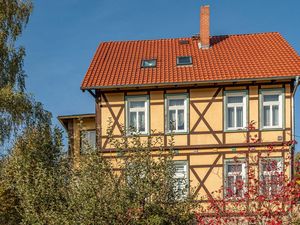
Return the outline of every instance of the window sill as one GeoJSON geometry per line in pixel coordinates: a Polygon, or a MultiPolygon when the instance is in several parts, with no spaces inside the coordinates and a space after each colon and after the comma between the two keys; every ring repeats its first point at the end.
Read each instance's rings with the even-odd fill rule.
{"type": "Polygon", "coordinates": [[[224,130],[224,132],[229,133],[234,133],[243,132],[247,132],[247,129],[245,128],[239,128],[241,129],[237,128],[239,129],[228,129],[224,130]]]}
{"type": "Polygon", "coordinates": [[[165,132],[165,135],[186,135],[190,133],[187,131],[181,131],[179,132],[165,132]]]}
{"type": "Polygon", "coordinates": [[[224,200],[224,201],[233,202],[238,202],[242,200],[245,200],[245,196],[241,197],[226,197],[225,195],[224,200]]]}
{"type": "Polygon", "coordinates": [[[148,133],[136,133],[128,134],[127,132],[126,137],[136,137],[134,136],[143,137],[147,137],[151,135],[148,133]]]}
{"type": "Polygon", "coordinates": [[[260,128],[260,131],[282,131],[285,129],[282,127],[273,127],[275,128],[269,127],[271,128],[260,128]]]}
{"type": "Polygon", "coordinates": [[[235,197],[237,196],[230,197],[224,196],[224,200],[230,202],[237,202],[243,199],[245,199],[245,196],[239,197],[235,197]]]}

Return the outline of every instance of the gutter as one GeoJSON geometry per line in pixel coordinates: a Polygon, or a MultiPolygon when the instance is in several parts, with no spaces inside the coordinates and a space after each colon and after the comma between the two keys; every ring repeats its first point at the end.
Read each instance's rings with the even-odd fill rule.
{"type": "Polygon", "coordinates": [[[268,80],[291,79],[295,79],[296,75],[294,76],[281,76],[271,77],[255,78],[235,79],[215,80],[196,81],[186,82],[167,82],[163,83],[143,84],[133,84],[121,85],[103,86],[99,86],[83,87],[79,88],[83,91],[88,90],[93,90],[100,89],[104,90],[111,89],[134,88],[138,88],[161,87],[169,86],[186,85],[191,85],[221,83],[227,83],[242,82],[263,81],[268,80]]]}

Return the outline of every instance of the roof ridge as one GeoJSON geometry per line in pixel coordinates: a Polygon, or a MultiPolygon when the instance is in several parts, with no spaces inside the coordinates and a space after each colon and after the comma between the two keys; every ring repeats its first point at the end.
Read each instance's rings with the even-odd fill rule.
{"type": "MultiPolygon", "coordinates": [[[[193,36],[185,37],[167,38],[150,39],[136,40],[118,40],[106,41],[100,42],[101,44],[104,43],[113,43],[136,42],[140,42],[157,41],[168,41],[173,40],[188,39],[192,39],[192,38],[197,35],[191,35],[193,36]]],[[[262,32],[250,33],[232,34],[227,34],[213,35],[209,37],[212,38],[228,36],[230,37],[237,36],[251,36],[258,35],[273,34],[277,34],[281,35],[280,32],[275,31],[271,31],[269,32],[262,32]]]]}
{"type": "Polygon", "coordinates": [[[280,32],[275,31],[272,31],[268,32],[263,32],[247,33],[236,34],[220,35],[216,35],[213,37],[220,36],[250,36],[257,35],[272,34],[280,34],[280,32]]]}

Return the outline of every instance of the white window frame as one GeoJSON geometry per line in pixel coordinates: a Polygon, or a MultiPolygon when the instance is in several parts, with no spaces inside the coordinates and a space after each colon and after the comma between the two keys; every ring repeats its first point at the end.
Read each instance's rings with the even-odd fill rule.
{"type": "Polygon", "coordinates": [[[80,133],[80,150],[81,154],[84,154],[86,150],[85,148],[87,147],[88,148],[96,149],[97,147],[97,137],[96,130],[92,129],[94,130],[81,130],[80,133]],[[91,144],[89,143],[90,141],[90,136],[91,132],[95,133],[95,142],[91,144]],[[83,138],[87,137],[86,138],[86,139],[83,138]]]}
{"type": "MultiPolygon", "coordinates": [[[[283,158],[281,157],[271,157],[269,158],[264,158],[260,159],[260,165],[259,163],[260,169],[259,167],[260,175],[260,182],[262,185],[263,179],[266,176],[271,177],[273,175],[277,175],[275,174],[282,173],[283,171],[283,158]],[[264,160],[268,160],[270,161],[274,160],[277,161],[277,170],[275,171],[263,171],[263,163],[266,161],[264,160]]],[[[269,186],[268,195],[268,196],[272,196],[272,186],[273,185],[269,186]]],[[[261,191],[260,189],[261,194],[266,194],[264,193],[263,192],[263,186],[261,186],[261,191]]]]}
{"type": "MultiPolygon", "coordinates": [[[[245,159],[227,159],[225,160],[224,177],[224,197],[229,198],[243,198],[245,193],[246,193],[247,187],[247,164],[245,159]],[[227,192],[228,184],[225,182],[228,182],[228,178],[229,176],[233,176],[234,178],[234,182],[235,184],[237,180],[237,176],[242,176],[242,178],[244,185],[243,189],[242,196],[238,196],[234,195],[230,197],[228,195],[227,197],[227,192]],[[231,165],[238,165],[241,164],[242,166],[242,172],[228,172],[228,166],[231,165]]],[[[236,193],[236,188],[235,186],[233,192],[236,193]]]]}
{"type": "Polygon", "coordinates": [[[126,132],[128,135],[137,134],[141,134],[148,135],[149,133],[149,97],[148,95],[144,96],[146,95],[142,96],[126,96],[126,132]],[[137,131],[133,132],[130,128],[130,112],[135,112],[137,113],[136,122],[137,120],[137,131]],[[145,114],[145,131],[141,132],[138,130],[139,128],[139,117],[138,112],[144,112],[145,114]],[[134,108],[130,108],[130,102],[134,102],[135,101],[143,101],[145,102],[145,106],[143,107],[134,108]]]}
{"type": "Polygon", "coordinates": [[[175,160],[174,163],[175,170],[174,173],[174,178],[176,182],[177,187],[174,187],[177,192],[178,188],[178,184],[180,184],[176,181],[179,179],[184,179],[186,183],[186,186],[184,192],[178,196],[180,200],[181,199],[186,198],[188,196],[189,190],[189,170],[188,161],[179,160],[175,160]],[[185,173],[183,174],[176,173],[176,167],[178,167],[179,166],[183,166],[184,168],[185,173]]]}
{"type": "Polygon", "coordinates": [[[224,101],[224,126],[226,131],[244,130],[247,128],[248,116],[248,92],[246,91],[225,91],[224,96],[225,96],[224,101]],[[236,126],[237,122],[237,117],[236,108],[238,107],[242,107],[243,109],[243,122],[242,127],[240,127],[236,126]],[[228,127],[228,108],[229,108],[232,107],[234,108],[234,127],[228,127]],[[243,102],[241,103],[228,103],[228,97],[236,97],[234,96],[243,97],[243,102]]]}
{"type": "Polygon", "coordinates": [[[261,111],[260,115],[261,121],[261,129],[279,129],[283,128],[283,119],[284,111],[283,113],[284,107],[283,108],[284,102],[284,91],[281,89],[275,89],[277,90],[272,89],[268,90],[264,89],[265,90],[261,90],[260,95],[260,106],[261,111]],[[270,106],[270,126],[264,126],[264,106],[270,106]],[[273,112],[272,107],[278,105],[278,113],[279,111],[278,120],[278,125],[273,126],[273,112]],[[279,97],[279,101],[265,102],[264,101],[264,96],[267,95],[278,95],[279,97]]]}
{"type": "Polygon", "coordinates": [[[166,125],[166,132],[169,133],[187,133],[188,131],[188,106],[189,104],[188,99],[188,95],[186,94],[174,94],[176,95],[171,94],[167,94],[165,99],[166,111],[165,121],[166,125]],[[184,110],[184,129],[182,130],[177,129],[178,125],[177,127],[178,121],[178,110],[184,110]],[[175,110],[176,112],[176,116],[175,127],[176,129],[172,130],[170,128],[170,116],[169,111],[171,110],[175,110]],[[169,100],[175,100],[177,99],[183,99],[184,101],[184,105],[182,106],[169,106],[169,100]]]}

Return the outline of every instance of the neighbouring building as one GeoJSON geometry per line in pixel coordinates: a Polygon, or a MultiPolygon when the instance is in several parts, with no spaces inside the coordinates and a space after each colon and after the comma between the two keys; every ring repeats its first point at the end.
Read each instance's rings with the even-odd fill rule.
{"type": "MultiPolygon", "coordinates": [[[[175,147],[178,152],[174,159],[178,161],[178,176],[190,178],[190,188],[194,188],[199,195],[209,195],[223,185],[233,190],[236,195],[244,195],[236,189],[234,181],[240,177],[247,183],[247,169],[251,166],[257,167],[260,174],[267,177],[272,175],[272,171],[265,171],[257,155],[276,159],[281,167],[288,165],[294,154],[294,97],[298,85],[300,72],[300,59],[298,54],[278,32],[232,35],[210,36],[209,6],[202,6],[200,16],[200,34],[191,37],[150,40],[103,42],[99,46],[81,85],[81,90],[88,92],[95,98],[95,114],[60,116],[59,119],[69,134],[69,154],[77,159],[85,151],[80,137],[85,136],[91,145],[111,157],[119,157],[116,150],[110,146],[106,132],[109,117],[112,121],[113,137],[120,137],[122,125],[130,127],[143,136],[150,136],[152,130],[163,133],[166,148],[171,134],[174,133],[175,147]],[[269,145],[273,148],[272,153],[268,154],[269,145]],[[234,158],[240,159],[237,163],[234,158]],[[232,166],[238,169],[233,171],[232,166]]],[[[292,162],[286,169],[286,176],[293,177],[292,162]]]]}

